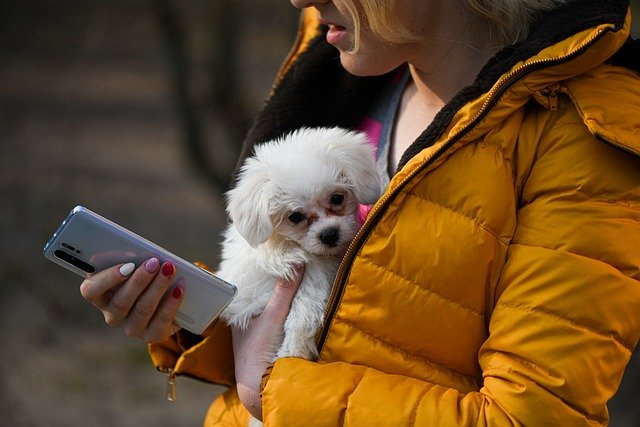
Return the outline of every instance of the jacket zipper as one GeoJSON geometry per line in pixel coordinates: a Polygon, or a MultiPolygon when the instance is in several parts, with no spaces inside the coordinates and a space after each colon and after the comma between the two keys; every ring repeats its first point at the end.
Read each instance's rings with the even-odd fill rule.
{"type": "Polygon", "coordinates": [[[390,199],[399,193],[402,188],[421,171],[430,165],[453,145],[478,124],[507,89],[525,75],[531,72],[550,66],[557,65],[575,58],[584,52],[602,37],[605,33],[618,30],[619,26],[615,25],[605,29],[598,29],[592,37],[572,52],[561,57],[533,61],[510,72],[502,78],[502,82],[492,88],[481,108],[468,125],[453,136],[435,152],[431,153],[412,173],[403,179],[391,193],[387,193],[377,202],[362,226],[350,244],[338,268],[324,314],[322,327],[317,336],[318,353],[321,354],[324,346],[331,321],[342,297],[348,269],[355,257],[355,253],[360,249],[369,233],[380,218],[390,199]]]}
{"type": "Polygon", "coordinates": [[[175,402],[177,398],[176,393],[176,379],[177,373],[171,368],[164,368],[158,367],[157,370],[167,375],[166,393],[166,397],[169,402],[175,402]]]}
{"type": "Polygon", "coordinates": [[[177,398],[176,393],[176,373],[171,369],[169,369],[169,371],[167,381],[167,393],[166,391],[167,400],[171,402],[175,402],[177,398]]]}

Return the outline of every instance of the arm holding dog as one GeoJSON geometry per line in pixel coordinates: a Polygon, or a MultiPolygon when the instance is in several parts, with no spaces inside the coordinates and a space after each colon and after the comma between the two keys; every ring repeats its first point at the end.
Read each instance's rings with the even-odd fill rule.
{"type": "Polygon", "coordinates": [[[251,320],[247,328],[243,329],[236,327],[232,328],[236,383],[238,395],[242,403],[253,416],[258,419],[262,418],[260,395],[260,384],[263,376],[282,340],[284,324],[304,273],[303,268],[297,270],[297,277],[290,281],[280,280],[276,283],[270,300],[262,313],[251,320]]]}

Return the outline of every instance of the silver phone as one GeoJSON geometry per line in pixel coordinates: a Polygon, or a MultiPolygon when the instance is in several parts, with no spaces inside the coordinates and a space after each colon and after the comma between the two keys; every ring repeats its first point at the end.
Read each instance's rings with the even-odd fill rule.
{"type": "Polygon", "coordinates": [[[232,300],[236,293],[235,287],[196,265],[177,256],[153,243],[82,206],[77,206],[71,212],[44,246],[44,256],[59,265],[85,278],[91,273],[97,272],[121,263],[133,262],[138,266],[150,257],[157,257],[161,262],[168,261],[172,262],[176,268],[174,285],[178,283],[185,288],[185,296],[176,315],[176,323],[185,329],[196,334],[201,334],[232,300]]]}

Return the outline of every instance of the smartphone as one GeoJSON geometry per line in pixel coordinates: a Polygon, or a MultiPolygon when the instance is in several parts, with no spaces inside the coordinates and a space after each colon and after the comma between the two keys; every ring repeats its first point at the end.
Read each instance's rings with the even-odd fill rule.
{"type": "Polygon", "coordinates": [[[76,206],[49,239],[44,248],[44,256],[55,263],[85,278],[91,273],[97,272],[121,263],[133,262],[137,266],[151,257],[157,257],[161,262],[170,261],[176,268],[175,280],[171,287],[179,284],[185,288],[185,296],[176,315],[176,323],[183,328],[196,334],[201,334],[232,300],[237,291],[235,287],[196,265],[177,256],[155,244],[82,206],[76,206]]]}

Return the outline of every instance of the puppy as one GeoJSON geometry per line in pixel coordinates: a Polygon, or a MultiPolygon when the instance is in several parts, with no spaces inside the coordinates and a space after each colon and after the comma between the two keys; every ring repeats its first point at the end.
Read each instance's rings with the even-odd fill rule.
{"type": "Polygon", "coordinates": [[[232,221],[225,233],[222,251],[222,261],[217,275],[238,287],[238,294],[221,316],[228,324],[246,329],[250,319],[263,311],[270,297],[277,278],[293,278],[295,265],[305,264],[305,273],[284,325],[283,341],[279,349],[275,349],[270,361],[282,357],[291,356],[313,359],[318,356],[314,338],[323,321],[324,310],[335,274],[341,258],[359,228],[358,215],[359,204],[371,204],[380,196],[381,181],[377,173],[373,153],[365,135],[338,128],[302,128],[282,138],[257,146],[253,157],[248,158],[241,169],[236,187],[227,193],[228,200],[227,211],[232,221]]]}

